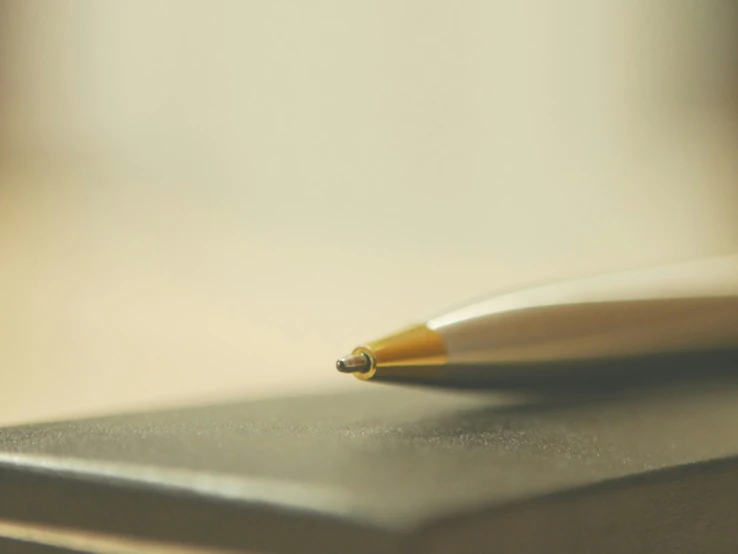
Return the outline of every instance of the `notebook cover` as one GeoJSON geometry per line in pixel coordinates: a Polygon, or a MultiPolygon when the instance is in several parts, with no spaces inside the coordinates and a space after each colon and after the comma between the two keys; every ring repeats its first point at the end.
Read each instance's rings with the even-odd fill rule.
{"type": "Polygon", "coordinates": [[[524,397],[505,393],[489,394],[421,390],[368,384],[358,391],[205,406],[0,429],[0,536],[19,525],[138,541],[149,546],[166,544],[238,552],[302,553],[479,553],[735,552],[738,545],[738,383],[722,381],[676,385],[641,391],[524,397]]]}

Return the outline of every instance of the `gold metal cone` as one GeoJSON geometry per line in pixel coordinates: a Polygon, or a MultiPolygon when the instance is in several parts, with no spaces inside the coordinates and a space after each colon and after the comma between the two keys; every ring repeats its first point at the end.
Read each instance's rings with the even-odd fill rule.
{"type": "Polygon", "coordinates": [[[444,343],[440,334],[424,325],[417,325],[383,338],[358,347],[351,353],[356,354],[364,353],[368,355],[372,363],[371,368],[365,372],[355,372],[354,375],[360,380],[377,380],[407,377],[436,377],[443,373],[446,364],[448,360],[444,343]]]}

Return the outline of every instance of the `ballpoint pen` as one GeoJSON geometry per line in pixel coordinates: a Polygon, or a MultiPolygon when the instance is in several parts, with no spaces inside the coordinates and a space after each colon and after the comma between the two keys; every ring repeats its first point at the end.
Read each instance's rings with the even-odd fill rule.
{"type": "Polygon", "coordinates": [[[608,367],[641,367],[655,359],[684,359],[690,356],[738,351],[738,255],[662,267],[624,272],[540,286],[498,295],[444,314],[380,339],[359,346],[336,362],[337,370],[367,381],[390,381],[445,386],[483,386],[532,376],[554,378],[565,368],[596,372],[608,367]]]}

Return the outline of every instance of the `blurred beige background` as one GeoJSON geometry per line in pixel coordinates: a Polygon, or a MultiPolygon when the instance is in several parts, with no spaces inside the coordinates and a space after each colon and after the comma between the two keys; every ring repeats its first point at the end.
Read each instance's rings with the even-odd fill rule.
{"type": "Polygon", "coordinates": [[[738,22],[734,2],[678,0],[599,2],[581,0],[504,2],[372,1],[19,1],[0,2],[0,424],[217,399],[367,386],[334,373],[334,358],[361,341],[500,287],[733,251],[738,247],[737,82],[738,22]]]}

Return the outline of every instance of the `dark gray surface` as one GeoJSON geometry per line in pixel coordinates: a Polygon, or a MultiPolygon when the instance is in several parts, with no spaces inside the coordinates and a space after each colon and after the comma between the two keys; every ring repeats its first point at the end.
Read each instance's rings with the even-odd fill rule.
{"type": "Polygon", "coordinates": [[[52,546],[38,544],[25,541],[7,539],[0,537],[0,551],[4,554],[87,554],[82,551],[52,546]]]}
{"type": "Polygon", "coordinates": [[[526,401],[502,394],[485,396],[367,386],[366,391],[205,407],[20,427],[0,430],[0,517],[201,544],[244,547],[269,552],[354,552],[455,551],[546,552],[555,547],[584,553],[584,546],[606,552],[628,550],[650,552],[684,543],[679,532],[697,541],[698,552],[710,542],[713,551],[738,545],[738,383],[722,381],[698,386],[687,384],[638,393],[547,398],[526,401]]]}

